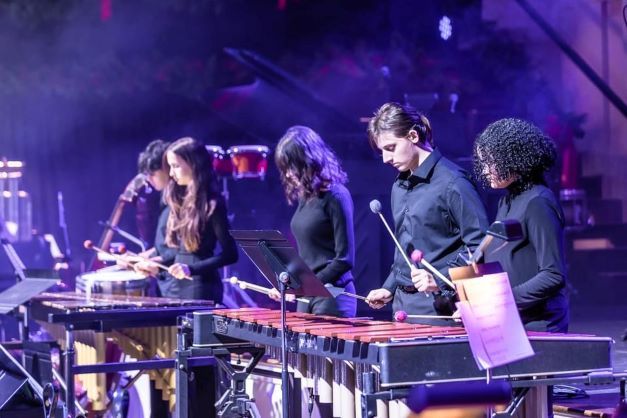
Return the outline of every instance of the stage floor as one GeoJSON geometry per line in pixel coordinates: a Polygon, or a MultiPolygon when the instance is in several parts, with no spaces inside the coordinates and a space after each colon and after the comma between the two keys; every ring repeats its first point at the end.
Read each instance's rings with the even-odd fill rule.
{"type": "MultiPolygon", "coordinates": [[[[571,306],[571,322],[570,331],[574,333],[588,333],[603,336],[609,336],[615,340],[613,355],[613,366],[615,372],[627,372],[627,341],[623,341],[623,337],[627,329],[627,306],[592,307],[588,306],[571,306]]],[[[575,417],[582,416],[607,418],[611,417],[613,412],[620,400],[619,383],[611,385],[598,386],[574,385],[585,391],[587,396],[575,396],[571,398],[554,399],[555,404],[564,407],[565,412],[556,412],[556,417],[575,417]]]]}

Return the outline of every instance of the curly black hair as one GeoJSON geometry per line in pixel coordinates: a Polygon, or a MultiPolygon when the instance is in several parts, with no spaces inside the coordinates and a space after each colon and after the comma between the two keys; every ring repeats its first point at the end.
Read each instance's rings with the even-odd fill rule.
{"type": "Polygon", "coordinates": [[[517,178],[508,188],[511,194],[516,194],[529,189],[536,184],[546,184],[544,173],[552,167],[555,163],[557,155],[555,143],[533,124],[523,120],[512,118],[505,118],[492,123],[476,138],[473,148],[473,163],[475,176],[485,185],[489,187],[490,183],[486,168],[490,168],[499,179],[503,180],[511,178],[517,178]]]}

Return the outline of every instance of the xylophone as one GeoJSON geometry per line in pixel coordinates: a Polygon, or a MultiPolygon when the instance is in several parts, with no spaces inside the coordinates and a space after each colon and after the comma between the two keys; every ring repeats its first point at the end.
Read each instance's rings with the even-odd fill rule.
{"type": "MultiPolygon", "coordinates": [[[[333,415],[347,418],[357,416],[388,416],[389,412],[380,400],[384,398],[391,399],[396,395],[401,396],[411,385],[444,382],[480,380],[486,378],[485,372],[478,369],[474,361],[464,328],[458,327],[438,327],[355,318],[351,319],[324,317],[300,313],[289,313],[287,318],[292,368],[296,376],[302,378],[306,385],[310,385],[319,403],[332,403],[333,415]]],[[[537,333],[529,332],[529,338],[536,354],[532,357],[492,370],[492,379],[508,379],[514,387],[527,389],[555,384],[570,377],[593,378],[612,371],[610,355],[612,340],[608,338],[583,335],[537,333]]],[[[280,312],[262,309],[220,310],[208,312],[196,312],[191,316],[192,340],[189,347],[199,350],[231,345],[240,340],[266,346],[270,352],[281,345],[280,312]]],[[[546,416],[546,411],[531,413],[535,416],[546,416]]]]}
{"type": "Polygon", "coordinates": [[[64,381],[66,386],[66,402],[69,417],[75,417],[74,390],[74,375],[80,375],[94,410],[99,411],[106,410],[108,401],[106,394],[106,372],[129,370],[148,370],[157,387],[162,390],[164,400],[174,402],[174,376],[171,370],[174,365],[173,354],[177,346],[177,318],[191,312],[211,309],[215,306],[212,301],[97,294],[88,298],[83,294],[65,292],[61,293],[43,293],[31,300],[28,314],[59,342],[65,353],[64,381]],[[125,353],[139,360],[131,363],[105,363],[106,342],[112,338],[125,353]]]}

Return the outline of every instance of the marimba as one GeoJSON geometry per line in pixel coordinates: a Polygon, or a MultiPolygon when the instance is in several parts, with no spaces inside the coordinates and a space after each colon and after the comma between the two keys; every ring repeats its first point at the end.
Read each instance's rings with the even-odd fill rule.
{"type": "Polygon", "coordinates": [[[157,387],[162,389],[164,400],[174,401],[174,377],[171,370],[174,366],[173,354],[177,345],[177,318],[192,312],[212,309],[214,305],[212,301],[97,294],[88,298],[83,294],[65,293],[44,293],[31,300],[29,315],[40,323],[60,344],[65,353],[64,376],[66,399],[69,417],[75,417],[74,376],[81,374],[94,410],[101,411],[106,409],[108,401],[106,394],[106,376],[102,373],[130,370],[148,370],[157,387]],[[105,348],[107,339],[114,339],[123,351],[139,361],[130,363],[105,363],[105,348]]]}
{"type": "MultiPolygon", "coordinates": [[[[465,331],[460,327],[439,327],[363,319],[348,319],[325,317],[299,313],[289,313],[287,319],[289,333],[287,337],[293,371],[314,387],[319,401],[332,402],[333,416],[352,417],[388,416],[381,400],[402,397],[412,385],[445,382],[480,380],[486,378],[485,372],[476,367],[465,331]],[[329,383],[329,373],[336,376],[329,383]]],[[[529,338],[536,354],[532,357],[492,370],[492,379],[507,379],[514,387],[526,389],[556,384],[571,377],[587,378],[591,379],[611,372],[611,338],[565,334],[529,333],[529,338]]],[[[243,310],[218,310],[194,313],[190,320],[193,338],[186,348],[201,354],[203,349],[236,345],[238,341],[273,347],[281,347],[280,312],[261,309],[243,310]]]]}

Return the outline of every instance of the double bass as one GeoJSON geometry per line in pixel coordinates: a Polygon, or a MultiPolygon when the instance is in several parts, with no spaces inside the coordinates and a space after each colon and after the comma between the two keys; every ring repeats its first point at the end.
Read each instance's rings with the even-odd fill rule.
{"type": "MultiPolygon", "coordinates": [[[[121,218],[125,205],[133,202],[142,188],[146,185],[146,178],[144,174],[140,173],[135,176],[127,185],[121,195],[120,195],[108,220],[105,228],[98,242],[98,247],[108,250],[109,247],[113,238],[114,232],[113,228],[117,226],[121,218]]],[[[94,252],[94,255],[91,260],[89,270],[93,271],[104,266],[102,264],[94,252]]]]}

